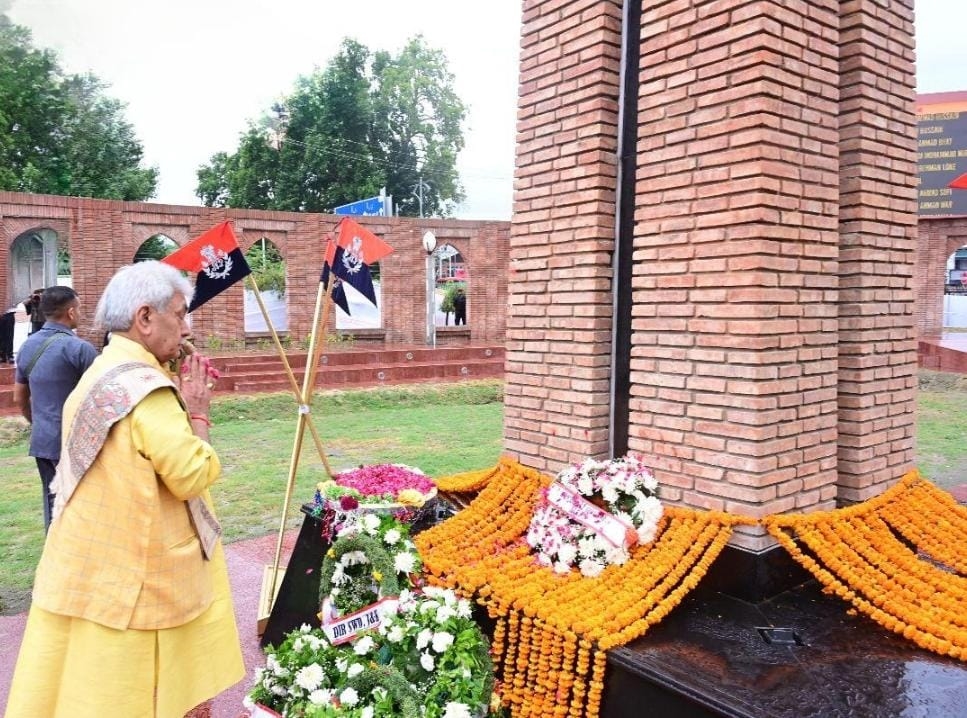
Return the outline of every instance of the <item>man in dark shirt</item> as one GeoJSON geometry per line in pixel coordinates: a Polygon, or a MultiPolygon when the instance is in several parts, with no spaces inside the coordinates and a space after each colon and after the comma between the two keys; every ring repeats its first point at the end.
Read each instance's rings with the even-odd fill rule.
{"type": "Polygon", "coordinates": [[[14,359],[14,349],[13,349],[17,309],[15,305],[6,309],[0,317],[0,363],[13,363],[14,359]]]}
{"type": "Polygon", "coordinates": [[[466,325],[467,321],[467,312],[465,291],[461,288],[456,291],[453,302],[455,311],[455,325],[466,325]]]}
{"type": "Polygon", "coordinates": [[[44,289],[35,289],[30,298],[24,302],[25,309],[28,313],[31,326],[29,334],[37,333],[43,326],[45,322],[45,316],[42,311],[41,302],[42,296],[44,289]]]}
{"type": "Polygon", "coordinates": [[[49,488],[60,457],[61,441],[61,419],[64,402],[83,374],[97,356],[97,350],[88,342],[80,339],[72,332],[78,325],[80,314],[80,301],[75,291],[69,287],[55,286],[45,290],[41,298],[41,308],[47,319],[40,330],[32,334],[24,341],[18,353],[14,389],[14,399],[24,417],[32,424],[29,454],[35,458],[42,482],[45,530],[49,526],[53,501],[49,488]]]}

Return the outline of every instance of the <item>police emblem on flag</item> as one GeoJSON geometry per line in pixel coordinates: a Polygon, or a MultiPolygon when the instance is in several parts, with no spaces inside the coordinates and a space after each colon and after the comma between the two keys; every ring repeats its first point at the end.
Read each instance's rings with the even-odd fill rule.
{"type": "Polygon", "coordinates": [[[210,279],[224,279],[230,275],[233,265],[232,258],[224,251],[209,244],[201,248],[200,252],[202,259],[202,270],[210,279]]]}

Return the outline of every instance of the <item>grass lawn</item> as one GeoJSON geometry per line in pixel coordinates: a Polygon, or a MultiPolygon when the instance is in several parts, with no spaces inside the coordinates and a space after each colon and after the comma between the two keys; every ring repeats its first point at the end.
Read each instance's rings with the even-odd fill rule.
{"type": "MultiPolygon", "coordinates": [[[[496,380],[475,382],[324,393],[316,400],[313,415],[334,472],[369,463],[395,462],[418,466],[432,477],[492,466],[501,451],[502,383],[496,380]]],[[[296,407],[290,394],[224,398],[213,404],[212,440],[223,463],[223,477],[212,491],[228,542],[278,531],[294,437],[296,407]]],[[[4,570],[0,583],[0,614],[19,612],[26,607],[34,570],[43,542],[39,481],[33,459],[28,457],[23,424],[0,420],[0,461],[3,467],[3,490],[0,494],[0,549],[4,570]]],[[[917,409],[917,464],[924,475],[945,488],[967,483],[967,376],[921,371],[917,409]]],[[[316,484],[325,474],[310,435],[306,432],[288,522],[291,528],[302,524],[298,504],[311,500],[316,484]]]]}
{"type": "MultiPolygon", "coordinates": [[[[418,467],[433,477],[495,465],[501,451],[502,381],[493,380],[449,384],[320,393],[313,406],[314,420],[334,472],[370,463],[402,463],[418,467]]],[[[294,440],[297,409],[291,393],[253,397],[220,397],[213,405],[211,438],[223,464],[223,476],[211,491],[228,542],[278,531],[294,440]]],[[[4,569],[0,584],[0,614],[16,613],[26,608],[34,570],[41,551],[43,535],[39,477],[33,459],[27,456],[26,436],[21,423],[7,420],[0,432],[0,461],[3,467],[3,490],[0,495],[0,550],[4,569]]],[[[300,503],[311,501],[316,483],[326,476],[313,442],[306,431],[287,525],[301,526],[300,503]]]]}

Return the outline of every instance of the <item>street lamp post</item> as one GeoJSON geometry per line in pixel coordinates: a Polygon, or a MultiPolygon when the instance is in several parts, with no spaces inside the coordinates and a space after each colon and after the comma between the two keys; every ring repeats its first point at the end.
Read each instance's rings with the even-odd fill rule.
{"type": "Polygon", "coordinates": [[[426,342],[428,346],[436,347],[435,315],[436,311],[434,253],[437,241],[434,232],[427,230],[422,237],[422,244],[426,254],[426,342]]]}

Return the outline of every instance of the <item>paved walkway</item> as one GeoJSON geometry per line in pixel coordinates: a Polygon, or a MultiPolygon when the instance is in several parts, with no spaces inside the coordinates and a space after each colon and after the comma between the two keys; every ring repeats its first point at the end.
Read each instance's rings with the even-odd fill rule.
{"type": "MultiPolygon", "coordinates": [[[[256,616],[264,566],[273,563],[277,533],[260,538],[236,542],[225,546],[226,556],[235,605],[236,617],[248,676],[233,688],[223,693],[215,699],[211,718],[240,718],[248,715],[242,706],[242,700],[251,683],[251,677],[255,668],[265,664],[256,631],[256,616]]],[[[10,684],[26,621],[26,613],[13,616],[0,617],[0,706],[5,708],[10,684]]],[[[283,559],[291,554],[298,530],[287,531],[283,547],[283,559]]]]}

